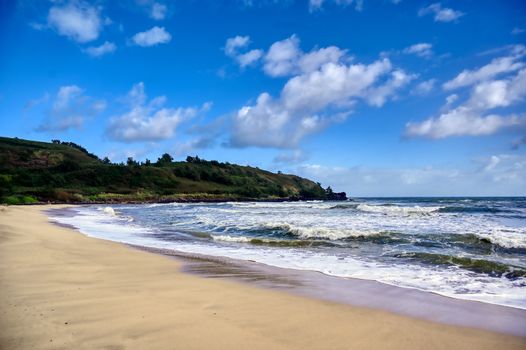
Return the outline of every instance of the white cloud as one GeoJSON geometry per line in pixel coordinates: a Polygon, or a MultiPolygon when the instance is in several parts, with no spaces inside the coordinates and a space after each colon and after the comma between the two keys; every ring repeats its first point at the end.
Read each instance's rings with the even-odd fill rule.
{"type": "Polygon", "coordinates": [[[464,70],[453,79],[444,83],[443,88],[446,90],[450,90],[474,84],[483,81],[488,80],[502,74],[509,73],[519,70],[525,66],[524,62],[518,61],[526,55],[526,48],[521,45],[517,45],[512,48],[512,55],[500,57],[494,59],[488,64],[476,70],[464,70]]]}
{"type": "Polygon", "coordinates": [[[407,136],[421,136],[436,139],[444,138],[454,136],[477,136],[493,134],[502,129],[526,124],[526,118],[517,116],[509,116],[505,117],[497,115],[482,116],[474,111],[462,106],[442,114],[437,118],[431,118],[419,123],[408,123],[406,129],[407,136]]]}
{"type": "Polygon", "coordinates": [[[336,63],[342,61],[351,61],[350,57],[346,56],[346,50],[342,50],[337,47],[333,46],[318,49],[314,49],[309,52],[305,53],[299,47],[300,42],[295,34],[290,37],[272,44],[266,54],[263,50],[259,49],[252,50],[242,53],[242,49],[245,49],[250,43],[250,36],[238,36],[227,39],[224,49],[226,55],[235,59],[238,64],[243,68],[247,66],[252,65],[263,58],[263,69],[266,74],[273,77],[279,77],[295,75],[302,73],[318,70],[321,66],[327,63],[336,63]]]}
{"type": "Polygon", "coordinates": [[[239,54],[236,58],[239,64],[242,68],[253,64],[258,61],[263,55],[263,51],[259,49],[255,49],[243,54],[239,54]]]}
{"type": "MultiPolygon", "coordinates": [[[[346,6],[351,5],[354,1],[355,5],[355,9],[360,12],[363,8],[363,0],[333,0],[332,2],[337,5],[342,6],[346,6]]],[[[312,12],[320,10],[323,8],[324,3],[326,3],[326,0],[309,0],[309,11],[312,12]]]]}
{"type": "Polygon", "coordinates": [[[319,69],[323,65],[327,63],[336,63],[340,61],[346,55],[346,51],[334,46],[329,46],[329,47],[318,49],[305,54],[302,54],[297,63],[298,66],[301,72],[311,72],[319,69]]]}
{"type": "Polygon", "coordinates": [[[456,94],[451,94],[446,97],[446,107],[448,107],[458,100],[459,96],[456,94]]]}
{"type": "Polygon", "coordinates": [[[264,67],[264,71],[269,75],[274,77],[290,75],[295,72],[297,61],[301,54],[299,47],[299,39],[294,35],[282,41],[275,42],[269,49],[264,59],[265,62],[264,67]]]}
{"type": "MultiPolygon", "coordinates": [[[[438,139],[453,136],[460,136],[465,135],[476,136],[493,134],[505,128],[520,126],[526,126],[526,117],[516,115],[504,116],[486,113],[491,110],[497,108],[507,107],[522,101],[526,96],[526,69],[522,69],[513,77],[503,80],[485,81],[473,86],[469,99],[459,106],[451,110],[447,110],[436,118],[430,118],[420,123],[408,123],[406,127],[407,136],[420,136],[438,139]]],[[[447,105],[451,104],[452,97],[448,97],[447,105]]]]}
{"type": "Polygon", "coordinates": [[[396,91],[408,84],[411,81],[416,78],[416,75],[408,74],[401,70],[396,70],[390,73],[390,77],[388,81],[382,85],[372,88],[367,92],[366,99],[372,106],[380,107],[384,105],[388,98],[396,97],[395,96],[396,91]]]}
{"type": "Polygon", "coordinates": [[[162,96],[153,99],[148,103],[146,95],[144,91],[144,85],[142,82],[134,85],[128,94],[127,99],[130,106],[130,110],[119,116],[111,118],[107,128],[107,133],[111,139],[124,142],[156,141],[170,138],[174,135],[178,125],[187,120],[208,109],[210,105],[205,103],[201,109],[193,108],[163,108],[166,98],[162,96]]]}
{"type": "Polygon", "coordinates": [[[445,8],[439,3],[435,3],[419,10],[418,15],[423,16],[430,14],[434,14],[434,20],[440,22],[448,22],[455,21],[465,14],[460,11],[454,10],[450,8],[445,8]]]}
{"type": "Polygon", "coordinates": [[[132,38],[135,44],[145,47],[155,46],[155,45],[167,43],[172,39],[171,35],[166,31],[164,27],[155,26],[149,30],[135,34],[132,38]]]}
{"type": "Polygon", "coordinates": [[[227,39],[225,45],[224,50],[226,55],[230,57],[234,58],[241,68],[245,68],[247,66],[252,65],[261,59],[264,53],[261,49],[254,49],[244,53],[239,53],[240,50],[245,48],[249,45],[250,41],[250,36],[238,36],[227,39]]]}
{"type": "Polygon", "coordinates": [[[92,41],[98,38],[102,26],[102,22],[100,16],[100,12],[98,8],[81,1],[73,1],[63,6],[55,5],[50,8],[47,19],[48,25],[56,30],[59,34],[81,43],[92,41]]]}
{"type": "Polygon", "coordinates": [[[275,99],[267,93],[261,93],[255,104],[242,107],[234,118],[231,145],[238,147],[251,146],[285,148],[295,147],[305,136],[319,131],[331,124],[343,121],[351,111],[351,107],[360,99],[376,106],[380,106],[389,98],[394,96],[395,92],[407,83],[412,77],[400,70],[393,70],[391,63],[387,58],[367,65],[362,64],[326,63],[314,71],[307,71],[290,79],[283,88],[280,97],[275,99]]]}
{"type": "Polygon", "coordinates": [[[417,43],[419,44],[415,44],[408,47],[403,50],[403,53],[410,54],[414,54],[421,57],[426,58],[427,58],[433,55],[432,49],[432,45],[428,43],[417,43]]]}
{"type": "Polygon", "coordinates": [[[246,47],[250,42],[250,37],[248,36],[238,36],[230,38],[227,38],[224,50],[227,56],[233,57],[237,55],[239,49],[242,48],[246,47]]]}
{"type": "Polygon", "coordinates": [[[346,50],[342,50],[337,47],[333,46],[318,49],[314,49],[308,53],[304,53],[299,47],[300,41],[296,35],[294,35],[284,40],[278,41],[272,44],[264,58],[264,70],[267,75],[274,77],[279,77],[293,75],[301,73],[306,73],[318,70],[321,66],[327,63],[336,63],[342,61],[344,58],[351,59],[346,56],[346,50]]]}
{"type": "Polygon", "coordinates": [[[61,132],[70,129],[80,129],[87,118],[92,117],[103,111],[106,107],[106,103],[102,100],[96,100],[84,94],[84,90],[76,85],[61,86],[57,93],[46,118],[43,122],[37,129],[37,131],[44,132],[61,132]]]}
{"type": "Polygon", "coordinates": [[[424,81],[417,84],[413,92],[414,94],[419,95],[426,95],[432,91],[436,83],[436,79],[431,79],[424,81]]]}
{"type": "Polygon", "coordinates": [[[516,35],[524,33],[526,30],[522,28],[516,27],[514,27],[511,33],[511,34],[516,35]]]}
{"type": "Polygon", "coordinates": [[[111,42],[105,41],[102,45],[98,46],[94,46],[86,48],[84,51],[91,56],[96,57],[100,57],[106,54],[114,52],[117,48],[115,44],[111,42]]]}
{"type": "Polygon", "coordinates": [[[166,16],[167,10],[167,6],[163,4],[155,2],[154,1],[151,8],[150,17],[156,20],[163,20],[166,16]]]}
{"type": "Polygon", "coordinates": [[[469,104],[474,107],[480,109],[490,109],[498,107],[506,107],[516,103],[522,101],[526,95],[526,68],[517,73],[517,75],[511,78],[503,80],[497,80],[486,82],[482,82],[474,87],[469,104]]]}

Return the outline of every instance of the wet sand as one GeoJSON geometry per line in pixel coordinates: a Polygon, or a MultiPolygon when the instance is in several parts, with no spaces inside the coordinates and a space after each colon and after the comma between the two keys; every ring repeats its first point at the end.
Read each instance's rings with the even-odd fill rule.
{"type": "Polygon", "coordinates": [[[268,289],[277,290],[317,299],[387,311],[420,319],[453,325],[469,327],[526,337],[526,310],[475,301],[457,299],[414,289],[403,288],[369,280],[329,276],[319,272],[298,270],[275,267],[255,262],[185,253],[172,250],[130,245],[135,248],[173,257],[182,263],[181,271],[209,278],[218,278],[232,280],[268,289]]]}
{"type": "Polygon", "coordinates": [[[287,293],[280,289],[262,288],[221,278],[205,278],[182,272],[183,264],[171,257],[131,248],[121,244],[86,237],[68,228],[50,224],[42,211],[48,206],[0,208],[0,349],[69,349],[73,348],[142,349],[406,349],[526,349],[526,338],[484,330],[431,322],[362,306],[356,306],[287,293]]]}

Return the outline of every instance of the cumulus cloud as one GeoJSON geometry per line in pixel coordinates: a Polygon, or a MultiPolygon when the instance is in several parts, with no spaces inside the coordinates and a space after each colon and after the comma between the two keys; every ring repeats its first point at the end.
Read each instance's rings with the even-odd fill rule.
{"type": "Polygon", "coordinates": [[[516,71],[524,67],[526,65],[518,60],[522,59],[526,54],[526,48],[522,45],[512,46],[510,55],[496,58],[494,59],[488,64],[478,69],[472,70],[464,70],[453,79],[446,82],[442,87],[446,90],[451,90],[466,86],[469,86],[479,82],[491,79],[499,75],[516,71]]]}
{"type": "Polygon", "coordinates": [[[163,20],[166,16],[167,10],[167,6],[163,4],[155,2],[152,5],[150,13],[150,17],[156,20],[163,20]]]}
{"type": "Polygon", "coordinates": [[[231,38],[228,38],[225,45],[224,50],[226,54],[227,55],[231,57],[237,55],[239,49],[246,47],[250,42],[250,37],[248,36],[238,36],[240,35],[231,38]]]}
{"type": "Polygon", "coordinates": [[[517,116],[505,116],[494,115],[482,116],[469,108],[462,106],[442,114],[437,118],[431,118],[419,123],[407,123],[406,131],[408,136],[422,136],[436,139],[454,136],[473,136],[490,135],[504,128],[522,125],[525,125],[526,118],[517,116]]]}
{"type": "Polygon", "coordinates": [[[188,120],[200,113],[205,111],[209,108],[210,104],[205,104],[200,108],[167,108],[163,107],[166,101],[164,96],[156,97],[149,102],[144,91],[144,85],[142,82],[134,85],[128,94],[127,99],[130,109],[124,114],[111,118],[107,128],[107,135],[112,139],[117,141],[128,142],[155,141],[166,139],[174,136],[177,126],[183,122],[188,120]]]}
{"type": "Polygon", "coordinates": [[[389,98],[393,98],[398,90],[409,82],[414,77],[401,70],[393,68],[391,62],[387,59],[379,60],[370,64],[348,64],[339,59],[344,56],[344,51],[332,47],[303,54],[298,47],[298,39],[294,36],[277,43],[280,48],[273,58],[272,68],[266,68],[268,74],[290,74],[291,70],[299,73],[287,81],[278,98],[274,98],[266,92],[259,95],[255,104],[241,107],[233,119],[233,130],[230,144],[235,147],[245,147],[250,146],[284,148],[296,147],[305,136],[319,131],[334,123],[343,121],[352,112],[352,107],[359,99],[375,106],[382,106],[389,98]]]}
{"type": "Polygon", "coordinates": [[[133,42],[137,45],[144,47],[148,47],[166,43],[170,42],[171,38],[171,34],[166,31],[164,27],[155,26],[149,30],[142,32],[136,33],[132,38],[133,42]]]}
{"type": "Polygon", "coordinates": [[[430,14],[434,15],[434,22],[450,22],[456,20],[465,14],[460,11],[455,10],[448,8],[442,7],[441,3],[435,3],[419,10],[418,15],[423,16],[430,14]]]}
{"type": "Polygon", "coordinates": [[[97,39],[101,30],[103,23],[100,16],[100,9],[82,1],[72,1],[64,5],[55,5],[50,8],[47,19],[48,25],[56,30],[60,34],[80,43],[88,42],[97,39]]]}
{"type": "Polygon", "coordinates": [[[115,44],[111,42],[105,41],[102,45],[89,47],[84,50],[87,54],[93,57],[100,57],[106,54],[108,54],[114,52],[117,48],[115,44]]]}
{"type": "Polygon", "coordinates": [[[225,44],[224,50],[226,55],[230,57],[234,58],[241,68],[244,68],[255,63],[260,60],[264,53],[263,50],[257,49],[250,50],[244,53],[240,53],[240,51],[248,46],[250,42],[250,36],[235,36],[237,37],[228,38],[225,44]]]}
{"type": "Polygon", "coordinates": [[[80,129],[87,118],[92,117],[100,113],[106,108],[106,104],[104,100],[96,100],[84,94],[84,90],[76,85],[69,85],[60,87],[55,97],[44,121],[36,130],[40,132],[59,132],[66,131],[70,129],[80,129]]]}
{"type": "MultiPolygon", "coordinates": [[[[513,115],[504,116],[489,112],[494,109],[508,107],[524,100],[526,96],[526,69],[522,69],[514,76],[507,79],[484,81],[477,84],[471,89],[470,97],[462,104],[451,110],[447,109],[436,118],[430,118],[422,122],[414,123],[408,123],[406,127],[406,135],[411,136],[419,136],[437,139],[446,137],[467,135],[472,136],[488,135],[493,134],[503,129],[520,126],[526,126],[526,115],[513,115]]],[[[448,97],[448,105],[452,104],[451,97],[448,97]]]]}
{"type": "Polygon", "coordinates": [[[265,57],[264,71],[269,75],[274,77],[281,76],[285,76],[294,73],[298,59],[300,55],[299,44],[299,39],[294,35],[282,41],[275,42],[269,49],[265,57]]]}
{"type": "Polygon", "coordinates": [[[236,58],[240,66],[243,68],[252,64],[253,64],[258,61],[263,55],[263,51],[258,49],[254,49],[246,53],[238,55],[236,58]]]}
{"type": "MultiPolygon", "coordinates": [[[[355,5],[355,9],[360,12],[363,8],[363,0],[334,0],[332,1],[328,1],[338,5],[342,6],[346,6],[351,5],[354,1],[355,5]]],[[[322,9],[324,4],[324,3],[328,2],[325,0],[309,0],[309,11],[312,12],[317,11],[322,9]]]]}
{"type": "Polygon", "coordinates": [[[319,49],[315,49],[305,54],[300,48],[300,39],[295,35],[284,40],[278,41],[272,44],[264,58],[264,72],[268,75],[274,77],[279,77],[311,72],[317,70],[323,65],[327,63],[336,63],[342,60],[346,55],[346,50],[342,50],[334,46],[319,49]]]}
{"type": "Polygon", "coordinates": [[[419,57],[428,58],[433,55],[432,49],[432,45],[428,43],[418,43],[408,47],[403,50],[403,53],[409,54],[413,54],[419,56],[419,57]]]}
{"type": "Polygon", "coordinates": [[[419,95],[426,95],[430,93],[433,89],[436,83],[436,79],[428,79],[430,80],[423,81],[417,84],[414,90],[413,91],[414,94],[419,95]]]}

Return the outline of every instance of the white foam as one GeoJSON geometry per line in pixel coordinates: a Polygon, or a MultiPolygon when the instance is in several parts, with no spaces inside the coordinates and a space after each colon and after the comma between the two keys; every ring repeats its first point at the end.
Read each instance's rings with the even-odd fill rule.
{"type": "Polygon", "coordinates": [[[104,213],[107,214],[114,216],[116,216],[116,214],[113,208],[111,207],[105,207],[103,210],[104,213]]]}
{"type": "Polygon", "coordinates": [[[212,235],[212,239],[216,241],[232,242],[241,243],[249,243],[251,240],[251,238],[240,236],[219,235],[212,235]]]}
{"type": "Polygon", "coordinates": [[[390,214],[404,215],[419,214],[429,214],[435,212],[439,210],[444,207],[432,206],[428,207],[414,206],[408,206],[386,205],[377,205],[359,204],[356,208],[359,210],[368,212],[390,214]]]}
{"type": "Polygon", "coordinates": [[[377,231],[359,231],[344,229],[340,229],[323,227],[294,225],[287,223],[271,222],[267,222],[262,225],[268,229],[273,229],[277,228],[285,231],[304,239],[315,238],[334,240],[338,240],[353,237],[366,237],[380,234],[383,232],[377,231]]]}
{"type": "Polygon", "coordinates": [[[507,229],[494,230],[492,233],[476,233],[475,235],[483,239],[489,240],[492,243],[500,246],[506,248],[526,248],[526,235],[519,230],[507,229]]]}
{"type": "MultiPolygon", "coordinates": [[[[429,291],[456,298],[474,300],[526,309],[526,291],[523,278],[515,280],[485,276],[464,269],[413,265],[402,263],[384,263],[371,257],[353,256],[351,250],[342,255],[315,249],[288,249],[235,243],[248,243],[252,239],[229,232],[236,229],[273,228],[280,227],[302,238],[316,238],[339,239],[353,235],[376,234],[383,231],[396,229],[410,235],[414,232],[445,232],[463,234],[475,234],[503,246],[512,247],[521,247],[525,246],[526,232],[524,227],[510,228],[488,218],[439,214],[429,216],[415,215],[410,216],[388,215],[381,213],[339,213],[333,214],[304,207],[288,207],[279,204],[266,204],[267,207],[249,206],[246,211],[224,212],[229,206],[178,205],[155,208],[156,217],[173,217],[179,227],[203,228],[210,227],[217,231],[223,230],[224,234],[212,233],[213,241],[198,241],[194,242],[157,240],[154,235],[156,228],[146,228],[127,221],[124,216],[103,215],[89,207],[74,209],[78,212],[74,217],[62,216],[53,217],[54,221],[76,226],[82,233],[95,237],[127,243],[186,252],[248,260],[279,267],[317,271],[334,276],[367,279],[399,286],[429,291]]],[[[138,206],[137,210],[143,211],[145,207],[138,206]]]]}

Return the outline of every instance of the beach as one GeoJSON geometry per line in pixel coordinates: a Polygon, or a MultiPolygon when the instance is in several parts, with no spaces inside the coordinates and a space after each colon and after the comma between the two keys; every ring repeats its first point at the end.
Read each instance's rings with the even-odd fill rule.
{"type": "Polygon", "coordinates": [[[43,211],[51,206],[1,207],[0,217],[0,349],[68,349],[72,348],[141,349],[423,349],[525,349],[526,338],[477,329],[430,322],[375,309],[319,300],[222,279],[209,279],[181,272],[182,263],[170,257],[140,250],[118,243],[87,237],[70,228],[51,224],[43,211]]]}

